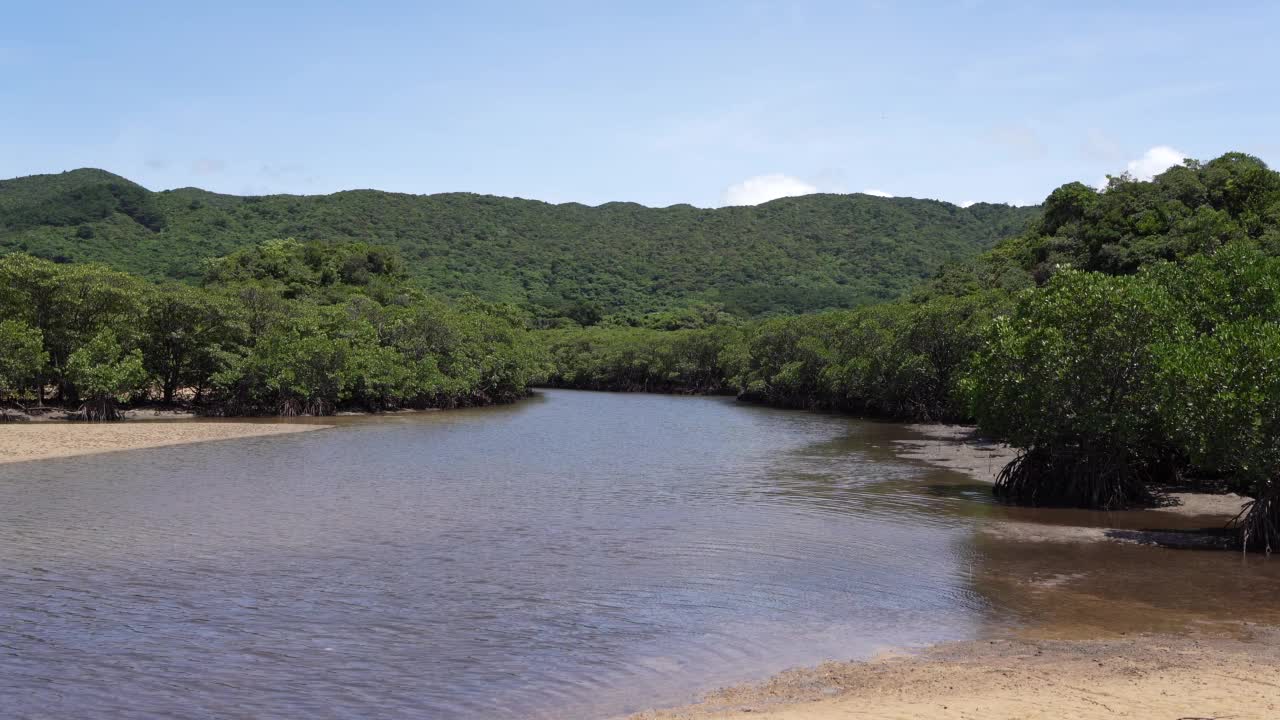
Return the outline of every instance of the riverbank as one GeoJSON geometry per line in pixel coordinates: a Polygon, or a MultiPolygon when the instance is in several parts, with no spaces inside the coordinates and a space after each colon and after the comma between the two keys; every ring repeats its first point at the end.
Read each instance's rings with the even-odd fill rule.
{"type": "Polygon", "coordinates": [[[860,663],[827,663],[815,668],[785,672],[762,684],[719,690],[697,706],[634,715],[632,720],[710,720],[745,717],[779,720],[835,720],[839,718],[900,719],[905,718],[1026,719],[1159,718],[1171,720],[1195,718],[1270,718],[1280,716],[1280,635],[1272,630],[1254,630],[1243,637],[1197,637],[1141,636],[1082,641],[1011,639],[946,644],[912,656],[887,656],[860,663]]]}
{"type": "MultiPolygon", "coordinates": [[[[1010,563],[988,561],[987,582],[1005,589],[991,595],[1037,619],[996,631],[994,638],[939,645],[915,653],[885,655],[863,662],[836,662],[784,672],[763,682],[717,690],[696,705],[635,715],[632,720],[713,720],[746,717],[780,720],[834,720],[838,718],[963,718],[976,720],[1038,718],[1267,718],[1280,716],[1280,635],[1272,615],[1215,619],[1198,611],[1196,604],[1161,600],[1142,591],[1143,582],[1118,594],[1106,577],[1133,570],[1123,562],[1143,562],[1137,553],[1166,551],[1135,546],[1161,546],[1183,550],[1232,548],[1235,538],[1221,530],[1247,499],[1231,494],[1171,493],[1165,507],[1113,513],[1003,506],[974,529],[989,554],[999,547],[1013,548],[1010,563]],[[1046,571],[1044,557],[1097,552],[1126,553],[1119,565],[1063,574],[1046,571]],[[1107,542],[1125,545],[1110,552],[1102,549],[1107,542]]],[[[993,484],[1001,468],[1017,455],[1014,448],[982,438],[972,427],[951,425],[904,425],[910,436],[892,441],[892,451],[898,457],[949,470],[979,484],[993,484]]],[[[1169,583],[1162,592],[1176,594],[1183,591],[1169,583]]],[[[1191,568],[1194,556],[1182,556],[1191,568]]]]}
{"type": "Polygon", "coordinates": [[[291,423],[204,422],[168,422],[88,423],[40,423],[0,425],[0,464],[212,441],[278,435],[324,429],[330,425],[291,423]]]}
{"type": "MultiPolygon", "coordinates": [[[[1055,512],[1063,517],[1051,523],[1011,519],[984,524],[981,532],[1027,542],[1114,542],[1148,544],[1180,548],[1231,548],[1235,538],[1221,530],[1242,511],[1249,499],[1233,493],[1170,492],[1164,495],[1164,504],[1152,509],[1091,514],[1087,523],[1083,515],[1070,509],[1057,511],[1011,510],[1011,515],[1026,512],[1042,515],[1055,512]],[[1110,519],[1115,526],[1098,525],[1110,519]]],[[[1018,455],[1015,448],[982,437],[973,427],[960,425],[918,424],[904,426],[916,437],[895,442],[895,455],[957,472],[983,484],[994,484],[1001,469],[1018,455]]]]}

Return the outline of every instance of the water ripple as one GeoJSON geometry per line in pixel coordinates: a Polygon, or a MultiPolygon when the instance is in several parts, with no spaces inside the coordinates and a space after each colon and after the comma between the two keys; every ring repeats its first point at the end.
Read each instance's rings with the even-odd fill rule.
{"type": "Polygon", "coordinates": [[[699,689],[829,657],[852,657],[882,647],[970,636],[981,621],[988,602],[971,585],[969,520],[953,511],[964,499],[921,492],[921,469],[867,454],[867,424],[836,417],[753,409],[718,399],[550,393],[550,401],[509,408],[349,422],[332,431],[0,466],[0,702],[9,717],[170,718],[296,716],[323,718],[596,717],[685,698],[699,689]]]}

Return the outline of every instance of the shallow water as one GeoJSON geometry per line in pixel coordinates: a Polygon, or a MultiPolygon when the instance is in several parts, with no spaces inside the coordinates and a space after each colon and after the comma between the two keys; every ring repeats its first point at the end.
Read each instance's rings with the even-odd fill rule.
{"type": "Polygon", "coordinates": [[[6,717],[203,717],[554,718],[599,717],[688,700],[699,690],[829,658],[865,657],[878,649],[971,638],[1016,626],[1138,631],[1234,620],[1274,621],[1280,565],[1232,554],[1142,547],[1018,544],[980,533],[983,524],[1006,518],[1106,524],[1098,514],[1030,513],[993,504],[986,489],[958,475],[896,458],[891,441],[907,436],[901,427],[826,415],[755,408],[724,399],[548,391],[511,407],[344,420],[333,430],[0,466],[0,705],[6,717]]]}

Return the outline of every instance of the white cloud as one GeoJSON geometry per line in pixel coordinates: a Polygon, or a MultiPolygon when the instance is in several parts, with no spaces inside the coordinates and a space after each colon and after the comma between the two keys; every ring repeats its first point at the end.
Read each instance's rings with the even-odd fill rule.
{"type": "Polygon", "coordinates": [[[976,201],[970,200],[966,200],[959,203],[958,202],[958,206],[962,208],[967,208],[977,203],[976,201]]]}
{"type": "Polygon", "coordinates": [[[729,187],[724,193],[723,200],[725,205],[755,205],[779,198],[805,195],[818,192],[818,188],[797,178],[781,174],[770,174],[753,177],[729,187]]]}
{"type": "Polygon", "coordinates": [[[1182,165],[1187,156],[1185,153],[1168,146],[1157,146],[1148,150],[1142,157],[1127,164],[1127,171],[1136,178],[1142,180],[1149,180],[1155,176],[1176,165],[1182,165]]]}
{"type": "Polygon", "coordinates": [[[894,195],[883,190],[875,189],[866,189],[861,192],[864,194],[878,197],[891,198],[895,197],[894,195]]]}
{"type": "MultiPolygon", "coordinates": [[[[1125,173],[1138,180],[1146,181],[1174,166],[1183,164],[1184,160],[1188,157],[1186,153],[1166,145],[1161,145],[1150,148],[1139,158],[1127,163],[1125,173]]],[[[1100,189],[1105,189],[1109,181],[1105,177],[1096,185],[1100,189]]]]}

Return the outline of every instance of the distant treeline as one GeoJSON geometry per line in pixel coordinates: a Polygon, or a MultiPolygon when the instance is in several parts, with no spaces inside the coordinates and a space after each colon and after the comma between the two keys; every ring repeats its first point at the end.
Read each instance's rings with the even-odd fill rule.
{"type": "Polygon", "coordinates": [[[394,252],[362,243],[308,244],[287,240],[263,243],[208,264],[204,285],[157,284],[98,265],[60,264],[22,254],[0,257],[0,399],[31,404],[50,402],[78,408],[90,419],[115,417],[119,402],[153,400],[168,403],[180,400],[210,414],[328,414],[341,407],[368,409],[447,407],[511,401],[526,394],[529,383],[544,372],[540,349],[526,328],[526,317],[508,307],[474,301],[450,303],[428,297],[405,283],[403,266],[394,252]]]}
{"type": "Polygon", "coordinates": [[[906,300],[857,309],[736,324],[694,321],[680,331],[610,327],[563,330],[543,336],[554,367],[549,382],[562,386],[601,389],[739,393],[744,398],[776,405],[832,409],[896,418],[976,421],[982,429],[1023,449],[1001,476],[996,492],[1017,502],[1113,509],[1151,503],[1154,490],[1178,485],[1190,476],[1211,477],[1255,499],[1241,523],[1245,541],[1268,549],[1280,539],[1280,176],[1251,156],[1233,153],[1204,164],[1190,161],[1145,183],[1119,176],[1102,192],[1075,182],[1058,189],[1046,199],[1042,220],[975,260],[951,266],[906,300]]]}
{"type": "Polygon", "coordinates": [[[404,270],[417,286],[437,296],[513,303],[531,313],[544,328],[571,321],[587,324],[619,314],[677,309],[698,302],[717,303],[740,317],[846,308],[899,297],[949,259],[970,258],[1022,229],[1039,210],[981,203],[965,208],[933,200],[828,194],[780,199],[757,206],[706,209],[683,205],[654,209],[631,203],[610,203],[596,207],[461,193],[421,196],[365,190],[314,196],[238,197],[188,188],[155,193],[105,170],[81,170],[0,181],[0,253],[21,252],[65,263],[95,262],[149,278],[198,282],[204,278],[203,261],[281,237],[325,243],[363,242],[394,247],[405,260],[404,270]]]}

